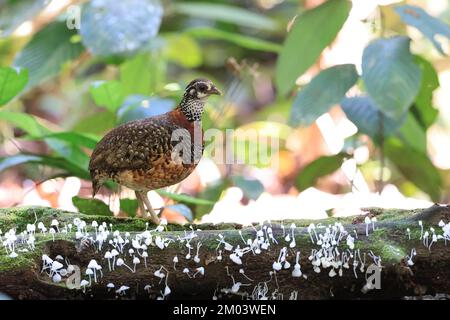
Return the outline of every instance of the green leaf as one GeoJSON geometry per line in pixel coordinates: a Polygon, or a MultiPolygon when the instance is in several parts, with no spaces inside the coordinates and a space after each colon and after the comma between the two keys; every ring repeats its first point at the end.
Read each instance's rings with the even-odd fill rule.
{"type": "Polygon", "coordinates": [[[130,199],[126,198],[124,199],[120,199],[120,210],[126,213],[127,213],[128,217],[135,217],[136,215],[137,210],[139,206],[139,205],[136,199],[130,199]]]}
{"type": "Polygon", "coordinates": [[[28,81],[28,72],[26,69],[22,69],[18,68],[16,69],[8,67],[0,67],[0,106],[4,105],[17,95],[26,85],[28,81]]]}
{"type": "Polygon", "coordinates": [[[275,43],[257,38],[243,35],[235,33],[229,32],[209,27],[196,27],[187,30],[184,32],[194,37],[199,39],[212,40],[223,40],[237,45],[243,48],[277,53],[281,51],[282,46],[276,43],[275,43]]]}
{"type": "Polygon", "coordinates": [[[5,170],[13,166],[26,163],[38,164],[50,167],[65,170],[61,174],[61,176],[75,176],[84,179],[89,180],[90,178],[89,172],[87,170],[83,170],[72,164],[63,158],[57,157],[46,156],[31,154],[19,154],[17,155],[11,156],[3,158],[0,158],[0,171],[5,170]]]}
{"type": "Polygon", "coordinates": [[[405,121],[406,115],[399,120],[395,120],[384,115],[379,108],[369,96],[361,96],[359,97],[355,97],[345,98],[341,103],[341,107],[348,119],[354,123],[358,127],[358,131],[367,135],[377,142],[379,142],[382,137],[380,136],[381,130],[383,133],[383,137],[388,137],[396,133],[405,121]],[[380,117],[382,117],[382,123],[380,123],[380,117]]]}
{"type": "Polygon", "coordinates": [[[19,128],[27,133],[32,136],[40,137],[46,134],[48,134],[52,132],[36,121],[34,117],[28,114],[19,112],[5,111],[0,111],[0,120],[4,120],[10,123],[19,128]]]}
{"type": "Polygon", "coordinates": [[[99,106],[106,107],[109,111],[115,112],[122,103],[124,99],[123,87],[120,82],[114,80],[110,81],[97,81],[92,84],[90,88],[90,92],[95,102],[99,106]]]}
{"type": "Polygon", "coordinates": [[[416,117],[420,124],[426,129],[434,123],[436,119],[438,114],[438,110],[432,106],[433,98],[433,91],[439,87],[439,81],[437,73],[433,65],[422,57],[418,56],[414,56],[414,62],[418,65],[422,72],[422,77],[419,92],[415,99],[414,103],[411,110],[416,117]]]}
{"type": "Polygon", "coordinates": [[[169,198],[176,201],[191,204],[204,205],[213,204],[213,202],[205,199],[201,199],[190,196],[183,194],[179,194],[171,193],[161,189],[156,190],[156,191],[160,196],[169,198]]]}
{"type": "Polygon", "coordinates": [[[426,133],[423,127],[422,128],[413,115],[409,112],[405,120],[398,133],[398,135],[403,142],[408,146],[420,152],[425,153],[427,152],[427,144],[426,133]]]}
{"type": "Polygon", "coordinates": [[[227,22],[242,26],[265,30],[274,30],[278,27],[274,20],[264,15],[255,13],[245,9],[223,4],[200,2],[185,2],[183,3],[174,3],[173,8],[175,13],[188,15],[197,18],[227,22]]]}
{"type": "Polygon", "coordinates": [[[419,188],[430,196],[433,201],[440,201],[442,180],[438,171],[434,166],[427,155],[421,152],[404,145],[400,140],[392,138],[385,142],[384,149],[385,155],[393,162],[398,169],[405,177],[419,188]]]}
{"type": "Polygon", "coordinates": [[[42,158],[38,156],[34,155],[18,154],[19,155],[9,156],[4,158],[0,158],[0,172],[17,165],[29,162],[38,162],[38,163],[42,161],[42,158]]]}
{"type": "Polygon", "coordinates": [[[120,66],[120,82],[122,83],[124,95],[137,94],[148,95],[151,93],[152,83],[152,61],[154,64],[151,54],[147,53],[139,54],[128,60],[120,66]]]}
{"type": "Polygon", "coordinates": [[[183,67],[188,68],[196,68],[202,64],[202,51],[198,44],[192,37],[187,34],[171,34],[166,36],[166,44],[164,47],[164,55],[168,60],[176,63],[183,67]]]}
{"type": "Polygon", "coordinates": [[[168,210],[173,211],[185,217],[188,221],[192,222],[193,220],[193,214],[191,209],[187,206],[183,204],[176,204],[172,205],[164,206],[163,211],[168,210]]]}
{"type": "Polygon", "coordinates": [[[131,121],[150,117],[163,114],[170,111],[174,108],[176,104],[173,100],[164,98],[160,98],[155,96],[149,97],[138,95],[131,95],[126,98],[124,102],[117,112],[117,124],[122,124],[131,121]]]}
{"type": "Polygon", "coordinates": [[[112,216],[113,214],[110,210],[108,206],[103,201],[96,199],[91,199],[83,198],[76,196],[72,198],[73,205],[79,210],[79,212],[89,215],[112,216]]]}
{"type": "Polygon", "coordinates": [[[18,112],[0,111],[0,120],[5,120],[28,133],[31,137],[27,138],[42,139],[48,144],[50,148],[76,166],[83,170],[88,168],[89,157],[75,144],[56,137],[45,137],[48,135],[52,135],[53,133],[45,127],[36,121],[36,119],[31,115],[18,112]]]}
{"type": "Polygon", "coordinates": [[[343,162],[344,158],[349,155],[339,153],[341,154],[330,156],[323,156],[318,158],[307,165],[298,175],[296,179],[295,184],[298,190],[302,191],[312,186],[314,186],[318,178],[328,175],[334,172],[340,168],[343,162]]]}
{"type": "Polygon", "coordinates": [[[410,38],[398,36],[393,38],[376,40],[367,46],[363,52],[362,65],[362,76],[367,91],[373,100],[386,115],[394,119],[400,119],[411,106],[419,90],[421,75],[421,70],[414,62],[409,49],[410,38]]]}
{"type": "Polygon", "coordinates": [[[163,9],[159,0],[139,0],[117,1],[92,0],[83,7],[81,15],[81,26],[80,33],[83,43],[94,55],[103,56],[119,55],[126,56],[133,54],[146,47],[149,43],[158,33],[162,18],[163,9]]]}
{"type": "Polygon", "coordinates": [[[106,110],[102,112],[97,112],[93,114],[87,116],[81,119],[72,129],[72,130],[80,133],[93,134],[99,135],[110,129],[114,127],[115,123],[115,114],[106,110]]]}
{"type": "Polygon", "coordinates": [[[426,11],[419,7],[411,5],[401,5],[403,6],[398,6],[394,9],[405,23],[410,25],[416,28],[422,32],[424,36],[428,38],[432,42],[435,47],[441,54],[446,55],[442,48],[441,44],[436,38],[437,35],[441,35],[450,40],[450,27],[446,24],[438,19],[431,16],[426,11]]]}
{"type": "Polygon", "coordinates": [[[218,182],[208,186],[199,193],[199,197],[209,199],[213,202],[205,205],[197,205],[194,210],[196,219],[200,219],[204,215],[211,212],[215,204],[221,197],[224,190],[230,186],[230,182],[229,179],[219,180],[218,182]]]}
{"type": "Polygon", "coordinates": [[[72,30],[68,29],[65,22],[53,22],[46,26],[41,30],[35,34],[31,40],[14,59],[14,66],[28,69],[29,77],[28,87],[32,87],[57,75],[65,64],[77,58],[84,49],[80,42],[71,42],[72,36],[77,35],[76,30],[72,30]]]}
{"type": "Polygon", "coordinates": [[[251,178],[247,178],[240,176],[234,176],[230,178],[233,181],[234,185],[240,188],[243,192],[246,197],[250,199],[255,200],[263,193],[265,189],[262,183],[257,179],[251,178]]]}
{"type": "Polygon", "coordinates": [[[44,140],[49,146],[53,150],[59,155],[65,158],[69,162],[83,170],[87,170],[89,161],[89,157],[80,149],[78,145],[62,140],[54,138],[45,138],[44,140]]]}
{"type": "Polygon", "coordinates": [[[312,79],[310,83],[301,89],[294,101],[291,112],[290,120],[290,124],[295,126],[299,125],[308,126],[320,116],[328,111],[332,106],[337,104],[344,98],[347,91],[356,83],[358,76],[355,66],[352,64],[344,64],[325,69],[312,79]]]}
{"type": "Polygon", "coordinates": [[[93,150],[100,139],[100,137],[88,134],[84,134],[75,132],[58,132],[56,133],[47,134],[39,136],[30,136],[29,138],[30,140],[41,139],[46,139],[51,138],[68,142],[74,145],[83,146],[93,150]]]}
{"type": "Polygon", "coordinates": [[[330,0],[319,6],[305,12],[296,18],[295,22],[284,43],[276,67],[276,83],[279,94],[284,96],[291,90],[295,83],[296,79],[312,66],[326,46],[332,42],[343,25],[347,18],[351,8],[351,2],[343,0],[330,0]]]}

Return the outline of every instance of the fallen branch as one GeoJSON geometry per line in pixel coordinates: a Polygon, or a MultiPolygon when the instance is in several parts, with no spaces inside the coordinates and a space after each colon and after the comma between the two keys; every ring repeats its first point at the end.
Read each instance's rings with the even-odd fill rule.
{"type": "Polygon", "coordinates": [[[388,299],[450,293],[450,240],[448,246],[441,226],[450,222],[450,207],[436,205],[424,210],[392,210],[368,208],[366,216],[310,221],[294,221],[274,222],[248,227],[233,224],[181,226],[150,226],[143,220],[93,216],[42,208],[24,208],[4,209],[0,211],[0,228],[3,232],[1,242],[5,243],[5,233],[12,228],[16,228],[16,258],[10,258],[11,248],[0,246],[0,291],[16,299],[157,299],[212,299],[272,298],[321,299],[339,298],[388,299]],[[49,231],[53,220],[57,220],[59,232],[33,233],[35,250],[29,248],[30,233],[19,234],[27,229],[27,225],[41,222],[49,231]],[[91,225],[93,221],[106,225],[109,234],[100,247],[96,234],[99,230],[91,225]],[[43,254],[63,265],[53,273],[42,259],[43,254]],[[105,251],[111,252],[113,248],[119,248],[122,252],[113,260],[105,258],[105,251]],[[93,259],[102,269],[94,271],[95,275],[85,271],[93,259]],[[85,230],[77,235],[74,218],[86,223],[85,230]],[[80,268],[79,281],[75,278],[76,272],[69,269],[69,264],[80,268]],[[59,281],[53,277],[62,269],[66,270],[59,281]],[[442,237],[433,243],[433,232],[442,237]],[[113,244],[118,240],[117,231],[124,244],[113,244]],[[141,248],[150,233],[151,241],[141,248]],[[77,289],[68,289],[68,285],[74,284],[77,289]],[[80,286],[80,280],[85,280],[84,286],[80,286]]]}

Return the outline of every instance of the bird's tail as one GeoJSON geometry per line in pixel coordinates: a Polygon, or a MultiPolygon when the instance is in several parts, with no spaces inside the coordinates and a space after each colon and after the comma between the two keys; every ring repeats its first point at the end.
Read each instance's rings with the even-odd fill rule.
{"type": "Polygon", "coordinates": [[[101,181],[95,178],[92,181],[92,198],[96,197],[95,196],[98,192],[101,186],[101,181]]]}

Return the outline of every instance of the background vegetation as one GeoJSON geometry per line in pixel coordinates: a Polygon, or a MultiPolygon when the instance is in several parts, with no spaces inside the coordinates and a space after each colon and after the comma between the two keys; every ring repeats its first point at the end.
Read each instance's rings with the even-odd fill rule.
{"type": "MultiPolygon", "coordinates": [[[[450,62],[448,52],[450,9],[447,1],[399,1],[293,0],[213,1],[205,2],[140,0],[118,1],[95,0],[87,1],[0,0],[0,207],[34,203],[62,207],[74,205],[81,211],[110,214],[112,207],[101,201],[86,200],[91,192],[87,167],[91,150],[106,131],[124,122],[167,112],[177,104],[187,83],[198,76],[210,78],[226,93],[225,97],[212,99],[206,110],[204,128],[257,128],[271,135],[274,128],[280,133],[280,149],[274,156],[275,165],[215,165],[208,161],[177,191],[158,191],[168,204],[176,203],[165,211],[166,216],[175,221],[199,219],[230,191],[238,187],[243,194],[236,200],[243,206],[268,194],[274,197],[286,195],[295,198],[311,186],[333,195],[360,191],[356,182],[359,175],[349,175],[341,166],[346,163],[361,175],[370,192],[386,190],[386,185],[395,186],[405,196],[447,203],[450,195],[450,152],[445,150],[450,140],[450,118],[445,110],[448,100],[437,106],[435,92],[440,87],[440,77],[449,83],[450,62]]],[[[120,214],[135,215],[136,203],[126,192],[121,194],[120,214]]],[[[246,144],[241,146],[251,152],[251,148],[246,144]]]]}

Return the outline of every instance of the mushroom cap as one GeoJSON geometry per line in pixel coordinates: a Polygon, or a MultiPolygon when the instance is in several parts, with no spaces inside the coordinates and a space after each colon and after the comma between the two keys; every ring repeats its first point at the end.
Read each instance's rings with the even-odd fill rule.
{"type": "Polygon", "coordinates": [[[92,269],[88,268],[86,271],[86,275],[90,275],[94,274],[94,271],[92,269]]]}
{"type": "Polygon", "coordinates": [[[63,267],[63,263],[62,265],[61,263],[57,261],[53,261],[52,263],[51,270],[54,271],[61,269],[63,267]]]}
{"type": "Polygon", "coordinates": [[[124,260],[122,258],[118,258],[116,262],[117,266],[122,266],[124,264],[124,260]]]}
{"type": "Polygon", "coordinates": [[[112,283],[108,283],[107,286],[109,288],[113,288],[116,286],[112,283]]]}
{"type": "Polygon", "coordinates": [[[89,283],[88,281],[83,279],[80,283],[80,286],[83,287],[87,286],[89,283]]]}
{"type": "Polygon", "coordinates": [[[97,264],[96,260],[93,259],[89,262],[88,267],[88,268],[95,269],[97,267],[98,263],[97,264]]]}
{"type": "Polygon", "coordinates": [[[134,257],[133,260],[133,264],[139,264],[140,262],[139,258],[138,257],[134,257]]]}
{"type": "Polygon", "coordinates": [[[60,275],[57,273],[55,273],[52,278],[52,280],[53,282],[58,283],[62,280],[61,275],[60,275]]]}
{"type": "Polygon", "coordinates": [[[106,251],[104,257],[106,259],[111,259],[112,257],[112,255],[110,251],[106,251]]]}
{"type": "Polygon", "coordinates": [[[119,253],[116,249],[112,249],[114,250],[111,250],[111,254],[113,257],[119,255],[119,253]]]}
{"type": "Polygon", "coordinates": [[[129,289],[129,287],[124,285],[122,285],[116,292],[118,293],[123,292],[129,289]]]}

